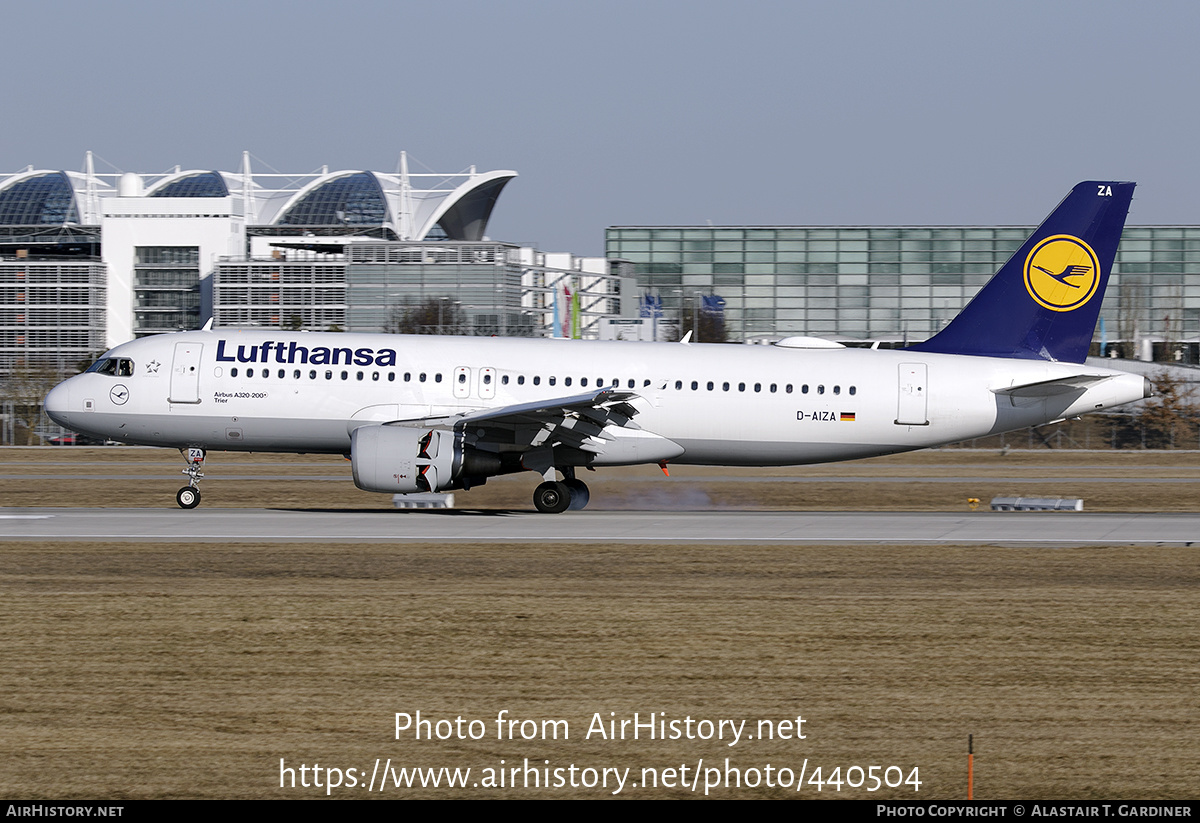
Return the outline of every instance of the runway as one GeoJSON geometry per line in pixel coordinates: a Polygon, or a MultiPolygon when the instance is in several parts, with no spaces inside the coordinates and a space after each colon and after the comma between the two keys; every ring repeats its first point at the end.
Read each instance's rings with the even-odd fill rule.
{"type": "Polygon", "coordinates": [[[268,542],[417,541],[439,543],[539,543],[788,544],[850,543],[1036,545],[1051,547],[1124,544],[1191,546],[1200,541],[1200,514],[1026,513],[684,512],[570,512],[560,515],[542,515],[521,511],[384,511],[292,509],[169,509],[31,508],[0,510],[0,541],[150,541],[185,544],[199,542],[247,543],[268,542]]]}

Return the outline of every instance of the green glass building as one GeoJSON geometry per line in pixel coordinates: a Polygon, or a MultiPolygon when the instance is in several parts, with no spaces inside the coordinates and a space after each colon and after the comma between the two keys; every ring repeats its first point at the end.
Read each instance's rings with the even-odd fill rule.
{"type": "MultiPolygon", "coordinates": [[[[768,340],[797,335],[826,337],[843,341],[915,342],[929,337],[950,321],[1030,234],[1034,227],[940,226],[741,226],[619,226],[606,229],[606,255],[632,262],[640,289],[661,296],[666,322],[675,321],[703,295],[717,294],[725,300],[725,327],[729,340],[768,340]]],[[[1131,357],[1135,346],[1152,342],[1157,357],[1195,362],[1200,334],[1200,226],[1129,226],[1125,230],[1102,309],[1103,329],[1096,336],[1131,357]]]]}

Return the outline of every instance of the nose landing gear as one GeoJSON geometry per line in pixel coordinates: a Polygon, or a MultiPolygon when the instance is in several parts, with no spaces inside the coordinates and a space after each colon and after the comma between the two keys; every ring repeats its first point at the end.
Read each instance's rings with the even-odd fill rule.
{"type": "Polygon", "coordinates": [[[177,503],[181,509],[191,509],[197,507],[201,501],[201,495],[198,485],[200,479],[204,476],[202,471],[206,453],[203,448],[188,448],[185,453],[183,449],[180,450],[187,461],[187,467],[181,472],[189,477],[189,484],[178,491],[176,497],[177,503]]]}

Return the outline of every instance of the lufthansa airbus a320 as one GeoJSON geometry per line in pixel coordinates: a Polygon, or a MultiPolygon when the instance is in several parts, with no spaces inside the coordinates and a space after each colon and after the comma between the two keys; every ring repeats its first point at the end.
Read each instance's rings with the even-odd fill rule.
{"type": "Polygon", "coordinates": [[[954,320],[929,340],[900,350],[867,350],[802,337],[767,346],[609,342],[210,329],[143,338],[112,348],[87,370],[55,387],[44,401],[50,418],[74,431],[128,443],[181,449],[190,480],[176,495],[180,507],[196,507],[205,456],[211,450],[338,453],[350,456],[355,484],[368,492],[408,493],[468,489],[494,476],[526,470],[542,475],[533,502],[542,513],[585,507],[590,495],[577,470],[636,464],[779,466],[845,460],[913,450],[1060,420],[1149,397],[1151,385],[1141,376],[1084,365],[1135,184],[1091,181],[1078,184],[954,320]]]}

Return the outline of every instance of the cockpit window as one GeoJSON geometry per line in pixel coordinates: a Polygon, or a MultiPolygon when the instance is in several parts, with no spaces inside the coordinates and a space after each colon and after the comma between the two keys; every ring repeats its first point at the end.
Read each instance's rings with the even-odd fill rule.
{"type": "Polygon", "coordinates": [[[130,377],[134,376],[134,361],[127,358],[102,358],[91,365],[86,371],[113,376],[130,377]]]}

